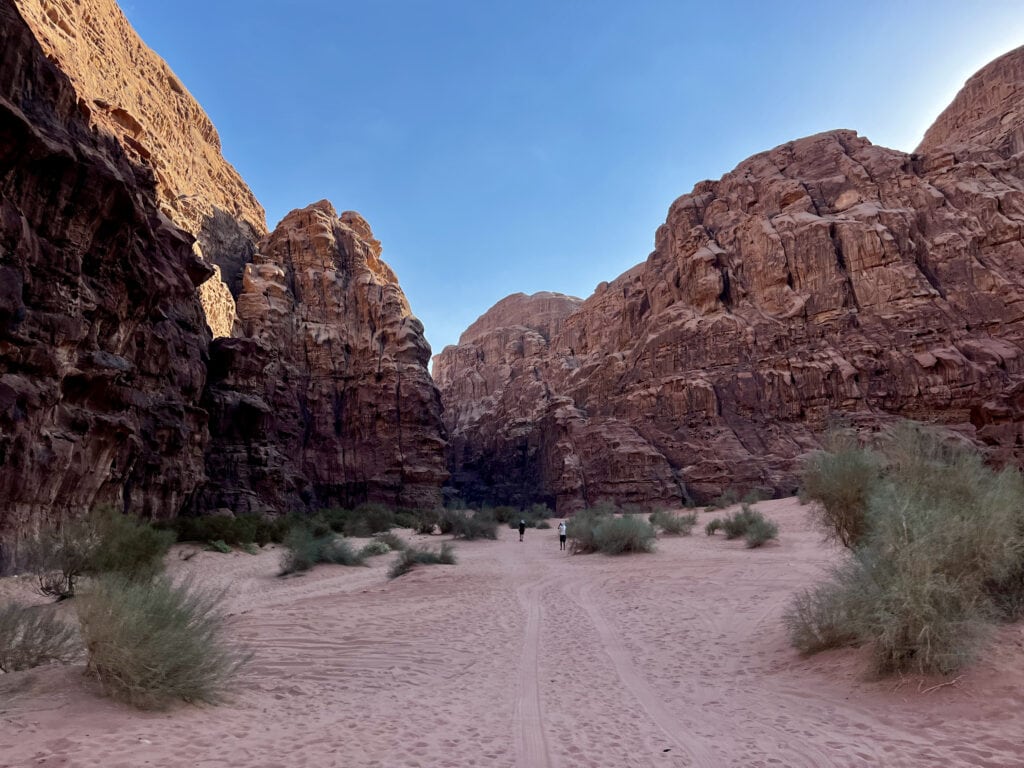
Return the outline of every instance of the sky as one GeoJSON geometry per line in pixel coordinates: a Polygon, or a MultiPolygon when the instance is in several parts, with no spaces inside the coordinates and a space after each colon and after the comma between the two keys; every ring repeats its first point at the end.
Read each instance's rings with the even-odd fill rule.
{"type": "Polygon", "coordinates": [[[1024,43],[1024,4],[1018,0],[863,0],[859,3],[606,0],[319,0],[122,0],[122,8],[145,42],[164,58],[214,121],[224,152],[265,207],[271,229],[290,211],[326,197],[340,210],[357,210],[369,221],[436,354],[499,299],[516,292],[556,291],[582,297],[646,258],[671,202],[705,178],[719,178],[748,156],[796,138],[835,128],[851,128],[875,143],[909,152],[968,77],[994,57],[1024,43]]]}

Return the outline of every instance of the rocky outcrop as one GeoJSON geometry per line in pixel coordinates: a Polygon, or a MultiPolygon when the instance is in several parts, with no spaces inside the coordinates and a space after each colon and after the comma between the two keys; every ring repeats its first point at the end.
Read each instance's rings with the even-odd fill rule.
{"type": "Polygon", "coordinates": [[[1024,155],[1014,154],[1024,121],[1006,108],[1024,67],[1024,48],[1003,57],[974,77],[927,136],[920,153],[911,155],[879,147],[849,131],[835,131],[794,141],[748,159],[717,182],[705,181],[674,202],[647,261],[599,288],[548,339],[523,332],[518,318],[482,321],[487,333],[444,350],[434,364],[454,448],[450,460],[454,481],[467,496],[515,501],[552,498],[567,509],[604,498],[623,501],[713,497],[727,488],[762,488],[780,493],[794,492],[800,455],[817,446],[821,432],[836,417],[873,427],[901,416],[949,425],[987,446],[999,460],[1021,461],[1024,372],[1024,155]]]}
{"type": "Polygon", "coordinates": [[[115,139],[90,127],[84,106],[66,76],[49,60],[11,0],[0,0],[0,568],[9,563],[19,537],[42,525],[102,503],[153,519],[174,515],[204,475],[205,413],[198,406],[204,384],[209,337],[195,290],[213,271],[192,254],[190,236],[173,226],[158,208],[156,184],[150,171],[131,162],[115,139]]]}
{"type": "Polygon", "coordinates": [[[266,233],[264,210],[232,166],[222,156],[219,135],[210,120],[165,62],[143,43],[113,0],[14,0],[44,50],[70,78],[78,96],[79,107],[92,124],[117,138],[131,161],[151,168],[156,179],[158,204],[174,223],[197,237],[197,253],[219,270],[202,292],[202,301],[214,336],[231,335],[234,325],[234,298],[240,290],[243,267],[252,258],[256,241],[266,233]]]}
{"type": "Polygon", "coordinates": [[[236,511],[291,510],[377,501],[405,507],[432,507],[440,502],[440,488],[446,477],[439,397],[426,369],[430,353],[420,322],[414,317],[391,269],[380,258],[382,248],[361,216],[349,211],[338,216],[329,202],[322,202],[291,212],[261,244],[253,262],[246,266],[237,306],[242,338],[215,340],[211,353],[210,380],[204,404],[211,414],[211,442],[207,460],[210,482],[197,499],[198,508],[228,507],[236,511]]]}

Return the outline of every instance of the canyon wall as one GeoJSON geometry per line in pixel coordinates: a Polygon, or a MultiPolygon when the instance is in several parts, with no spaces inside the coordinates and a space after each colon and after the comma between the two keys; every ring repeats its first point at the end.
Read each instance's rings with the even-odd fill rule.
{"type": "Polygon", "coordinates": [[[1019,96],[1024,80],[1024,48],[999,58],[972,78],[913,155],[878,147],[851,131],[834,131],[801,139],[753,156],[718,181],[704,181],[673,203],[648,258],[560,317],[558,330],[547,337],[528,328],[529,301],[520,302],[521,313],[488,312],[477,324],[489,330],[445,350],[433,361],[454,449],[449,457],[453,480],[464,496],[501,501],[553,500],[564,510],[601,500],[654,503],[710,498],[730,488],[793,493],[801,456],[818,446],[822,432],[836,419],[874,428],[901,416],[951,426],[987,448],[997,461],[1021,462],[1024,391],[1024,156],[1018,154],[1024,119],[1019,96]]]}
{"type": "Polygon", "coordinates": [[[90,127],[85,109],[67,77],[48,58],[10,0],[0,0],[0,568],[9,564],[20,536],[100,503],[156,519],[174,515],[204,477],[203,457],[206,440],[206,414],[198,406],[204,383],[209,335],[195,290],[213,271],[192,253],[191,237],[174,227],[158,208],[156,186],[149,170],[132,163],[115,139],[90,127]]]}
{"type": "Polygon", "coordinates": [[[289,510],[352,505],[369,501],[414,508],[433,507],[441,502],[440,488],[446,478],[440,399],[426,368],[431,351],[392,270],[380,259],[381,247],[360,215],[348,211],[338,216],[329,202],[324,201],[290,213],[260,245],[253,262],[246,267],[237,306],[242,338],[216,340],[211,350],[210,380],[204,406],[211,414],[212,441],[207,455],[210,481],[198,499],[201,508],[227,507],[237,511],[289,510]]]}
{"type": "Polygon", "coordinates": [[[176,225],[197,237],[196,252],[215,267],[215,276],[200,287],[201,300],[214,337],[232,335],[234,328],[234,298],[239,292],[245,264],[252,260],[257,240],[266,234],[265,212],[234,168],[222,156],[220,138],[211,120],[166,63],[142,42],[114,0],[14,0],[45,52],[70,78],[78,97],[79,108],[93,125],[118,139],[130,161],[151,169],[155,178],[158,205],[176,225]]]}

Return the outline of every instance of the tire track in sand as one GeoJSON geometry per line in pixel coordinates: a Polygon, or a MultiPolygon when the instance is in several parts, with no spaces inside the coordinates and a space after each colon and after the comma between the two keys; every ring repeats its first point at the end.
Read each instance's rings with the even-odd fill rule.
{"type": "Polygon", "coordinates": [[[518,731],[516,735],[516,765],[520,768],[554,768],[557,764],[550,751],[545,730],[545,721],[539,686],[539,653],[541,614],[540,595],[549,582],[541,580],[520,587],[517,591],[517,596],[527,615],[514,715],[518,731]]]}
{"type": "Polygon", "coordinates": [[[692,729],[689,735],[680,734],[682,724],[678,717],[672,714],[658,695],[649,686],[634,666],[627,648],[615,630],[602,614],[590,595],[592,584],[576,581],[569,585],[568,593],[587,614],[600,639],[604,651],[611,661],[619,678],[654,723],[688,760],[689,764],[709,768],[716,768],[722,765],[721,761],[713,757],[703,739],[692,729]]]}

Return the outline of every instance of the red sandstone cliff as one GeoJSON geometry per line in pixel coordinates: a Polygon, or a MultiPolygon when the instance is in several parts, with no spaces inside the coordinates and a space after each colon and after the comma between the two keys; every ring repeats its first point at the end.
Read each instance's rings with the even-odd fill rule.
{"type": "Polygon", "coordinates": [[[866,425],[904,416],[953,426],[1008,460],[1021,461],[1024,382],[1024,155],[1016,155],[1024,121],[1019,98],[1024,49],[1017,49],[978,73],[933,127],[915,156],[879,147],[845,130],[800,139],[750,158],[717,182],[705,181],[672,204],[649,259],[598,290],[566,318],[549,340],[523,336],[522,343],[507,343],[523,320],[504,313],[500,322],[480,321],[494,340],[471,338],[443,351],[433,363],[451,433],[453,479],[468,497],[515,501],[553,499],[566,509],[603,499],[651,502],[686,496],[706,498],[731,487],[794,491],[800,455],[815,447],[828,421],[838,415],[866,425]]]}
{"type": "Polygon", "coordinates": [[[201,300],[214,336],[231,336],[234,323],[234,305],[245,264],[252,258],[256,241],[266,233],[265,212],[233,167],[222,156],[219,136],[209,118],[165,62],[143,43],[113,0],[14,0],[45,52],[70,79],[78,96],[79,107],[92,124],[117,138],[131,161],[153,169],[159,206],[176,225],[198,237],[197,252],[216,268],[216,276],[200,287],[201,300]]]}
{"type": "Polygon", "coordinates": [[[200,496],[200,506],[250,510],[291,510],[378,501],[406,507],[431,507],[441,502],[440,488],[446,477],[439,395],[425,367],[430,354],[421,323],[414,317],[391,269],[380,259],[381,247],[360,215],[348,211],[338,216],[329,202],[323,201],[289,214],[261,244],[253,262],[247,266],[237,306],[243,338],[215,340],[211,353],[211,376],[204,406],[210,410],[212,439],[206,462],[211,481],[200,496]]]}
{"type": "Polygon", "coordinates": [[[80,101],[67,77],[51,63],[10,0],[0,0],[0,570],[8,561],[20,535],[102,502],[147,517],[172,517],[203,476],[206,414],[197,407],[203,388],[209,337],[195,288],[213,272],[192,254],[190,237],[173,226],[158,209],[153,175],[130,161],[112,136],[91,130],[80,101]]]}

